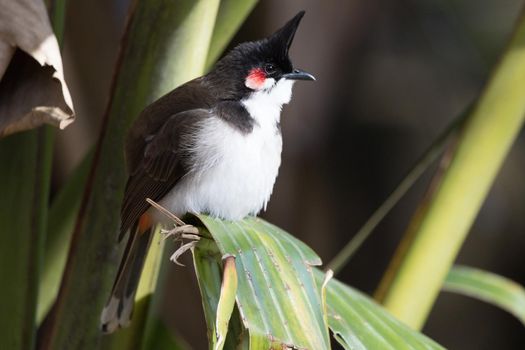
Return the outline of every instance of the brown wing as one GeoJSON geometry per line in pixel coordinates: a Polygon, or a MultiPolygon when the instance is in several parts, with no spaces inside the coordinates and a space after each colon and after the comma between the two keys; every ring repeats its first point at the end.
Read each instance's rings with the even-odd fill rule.
{"type": "MultiPolygon", "coordinates": [[[[121,229],[119,237],[119,242],[132,226],[150,206],[144,199],[149,198],[158,201],[169,192],[186,173],[191,163],[190,156],[186,150],[192,146],[186,144],[181,148],[181,136],[193,131],[197,128],[199,122],[212,116],[208,109],[194,109],[173,115],[165,122],[156,134],[143,137],[145,145],[142,155],[136,158],[136,164],[127,181],[121,212],[121,229]]],[[[185,142],[189,142],[192,138],[186,138],[185,142]]]]}
{"type": "Polygon", "coordinates": [[[198,109],[209,109],[217,103],[217,98],[213,91],[205,82],[204,78],[202,77],[193,80],[182,85],[155,101],[144,109],[133,124],[127,134],[126,139],[126,161],[129,174],[133,174],[140,165],[149,139],[158,132],[171,117],[182,112],[198,109]]]}

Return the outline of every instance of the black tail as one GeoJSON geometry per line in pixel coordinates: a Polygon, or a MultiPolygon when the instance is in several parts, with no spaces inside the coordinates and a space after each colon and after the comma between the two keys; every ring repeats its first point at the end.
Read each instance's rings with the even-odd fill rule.
{"type": "Polygon", "coordinates": [[[142,234],[138,232],[137,225],[134,225],[130,233],[123,257],[109,298],[102,312],[100,320],[101,328],[104,333],[111,333],[119,328],[126,327],[130,324],[134,303],[135,296],[143,267],[153,234],[152,233],[153,227],[142,234]]]}

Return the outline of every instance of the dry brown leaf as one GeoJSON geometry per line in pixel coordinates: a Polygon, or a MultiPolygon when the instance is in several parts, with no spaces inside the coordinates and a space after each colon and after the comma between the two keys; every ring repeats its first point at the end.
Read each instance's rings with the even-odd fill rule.
{"type": "Polygon", "coordinates": [[[58,42],[52,30],[43,0],[0,0],[0,132],[1,137],[20,131],[37,127],[45,123],[53,125],[62,129],[74,121],[74,110],[70,94],[64,79],[62,64],[58,42]]]}

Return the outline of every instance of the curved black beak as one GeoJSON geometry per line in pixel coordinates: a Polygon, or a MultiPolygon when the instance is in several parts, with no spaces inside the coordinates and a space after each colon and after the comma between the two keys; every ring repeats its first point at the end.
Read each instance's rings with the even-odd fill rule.
{"type": "Polygon", "coordinates": [[[291,80],[307,80],[316,81],[315,77],[311,74],[307,72],[298,69],[294,69],[292,72],[288,73],[282,75],[283,78],[291,80]]]}

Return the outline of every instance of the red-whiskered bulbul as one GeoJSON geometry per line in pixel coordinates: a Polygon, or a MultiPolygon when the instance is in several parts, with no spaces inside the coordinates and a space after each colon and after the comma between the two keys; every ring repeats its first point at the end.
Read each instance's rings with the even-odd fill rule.
{"type": "Polygon", "coordinates": [[[164,220],[144,199],[151,198],[176,215],[181,216],[188,212],[202,213],[228,220],[237,220],[249,215],[255,215],[265,207],[271,195],[281,161],[282,138],[279,124],[282,105],[290,101],[293,82],[297,80],[315,80],[311,74],[293,68],[288,53],[297,28],[304,14],[303,10],[271,36],[262,40],[240,44],[223,57],[209,73],[182,85],[145,108],[129,130],[126,141],[125,150],[129,176],[126,186],[121,212],[121,225],[119,241],[129,232],[128,241],[110,297],[101,315],[101,324],[103,332],[110,332],[129,324],[136,290],[152,234],[152,224],[164,220]]]}

